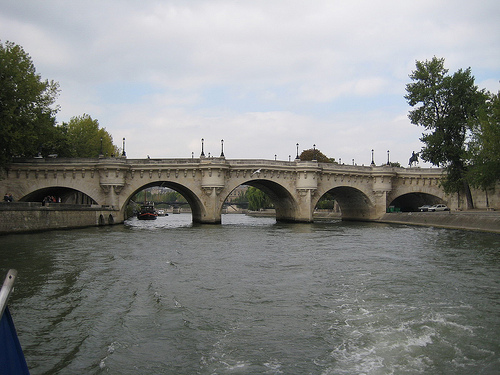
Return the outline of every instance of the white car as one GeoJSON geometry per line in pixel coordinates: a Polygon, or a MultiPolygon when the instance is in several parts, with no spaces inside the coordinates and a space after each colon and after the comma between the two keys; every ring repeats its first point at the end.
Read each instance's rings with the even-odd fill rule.
{"type": "Polygon", "coordinates": [[[450,210],[446,205],[442,204],[436,204],[438,205],[434,205],[429,208],[428,207],[428,211],[432,212],[441,211],[448,211],[450,210]]]}

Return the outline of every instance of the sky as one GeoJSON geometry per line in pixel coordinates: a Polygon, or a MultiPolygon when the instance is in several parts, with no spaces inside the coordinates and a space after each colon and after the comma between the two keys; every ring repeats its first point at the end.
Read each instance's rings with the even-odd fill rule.
{"type": "Polygon", "coordinates": [[[398,162],[405,167],[412,152],[423,147],[419,139],[424,129],[410,123],[408,113],[411,108],[404,98],[411,71],[415,69],[415,62],[443,58],[450,73],[470,67],[477,86],[495,93],[500,90],[500,2],[496,0],[286,0],[163,0],[73,0],[0,0],[0,41],[19,43],[30,56],[41,78],[60,82],[58,123],[68,122],[71,117],[88,114],[112,135],[115,144],[121,148],[124,137],[127,158],[187,158],[200,156],[203,137],[205,155],[219,156],[222,150],[228,159],[294,160],[297,152],[315,147],[327,156],[347,164],[369,165],[373,154],[374,163],[398,162]]]}

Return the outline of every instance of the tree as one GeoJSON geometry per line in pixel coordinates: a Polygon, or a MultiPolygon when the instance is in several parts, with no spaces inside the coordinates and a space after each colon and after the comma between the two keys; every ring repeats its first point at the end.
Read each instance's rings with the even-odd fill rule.
{"type": "Polygon", "coordinates": [[[98,120],[94,119],[88,114],[84,114],[81,116],[76,116],[71,118],[69,122],[62,125],[61,131],[67,135],[68,149],[67,154],[62,156],[77,157],[86,157],[88,158],[97,157],[101,154],[105,156],[119,156],[119,148],[113,144],[112,136],[103,128],[99,128],[98,120]]]}
{"type": "Polygon", "coordinates": [[[317,203],[316,206],[317,209],[333,209],[335,204],[335,200],[333,196],[329,193],[324,194],[317,203]]]}
{"type": "Polygon", "coordinates": [[[471,127],[477,120],[478,112],[485,100],[484,92],[478,90],[474,83],[474,79],[469,68],[465,70],[460,69],[451,76],[447,75],[448,70],[444,68],[444,58],[435,58],[424,62],[416,61],[416,69],[409,76],[414,82],[406,85],[407,94],[405,98],[414,109],[409,112],[409,118],[412,123],[424,127],[427,132],[423,133],[420,139],[425,145],[422,149],[421,155],[422,159],[445,169],[447,174],[443,182],[443,187],[447,193],[456,192],[464,192],[467,199],[468,208],[473,208],[472,196],[466,176],[467,170],[468,152],[466,138],[471,127]]]}
{"type": "Polygon", "coordinates": [[[273,206],[271,201],[269,197],[265,193],[258,189],[254,187],[249,187],[246,194],[248,199],[249,207],[248,205],[249,210],[255,211],[259,210],[263,208],[270,208],[273,206]]]}
{"type": "Polygon", "coordinates": [[[472,186],[486,190],[494,187],[496,183],[500,180],[500,91],[495,95],[488,92],[488,99],[486,102],[485,110],[481,113],[477,126],[472,129],[472,137],[469,147],[471,155],[471,165],[469,169],[468,177],[472,186]]]}
{"type": "Polygon", "coordinates": [[[310,161],[315,160],[319,162],[326,163],[330,163],[334,162],[334,159],[331,159],[326,156],[319,150],[314,148],[315,149],[309,149],[302,151],[302,152],[299,157],[301,161],[310,161]]]}
{"type": "Polygon", "coordinates": [[[0,43],[0,166],[4,166],[13,156],[33,156],[44,149],[54,134],[55,118],[58,108],[53,106],[59,92],[59,83],[52,81],[42,80],[40,75],[36,73],[35,67],[30,57],[21,46],[8,41],[4,44],[0,43]]]}

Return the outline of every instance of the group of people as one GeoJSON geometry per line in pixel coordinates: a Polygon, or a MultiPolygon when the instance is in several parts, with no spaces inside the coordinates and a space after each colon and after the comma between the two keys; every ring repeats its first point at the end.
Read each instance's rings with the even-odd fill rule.
{"type": "Polygon", "coordinates": [[[13,202],[13,197],[11,193],[5,193],[4,197],[3,201],[4,199],[4,202],[13,202]]]}
{"type": "Polygon", "coordinates": [[[61,198],[57,198],[53,196],[47,196],[43,199],[42,204],[43,205],[44,205],[48,203],[61,203],[61,198]]]}

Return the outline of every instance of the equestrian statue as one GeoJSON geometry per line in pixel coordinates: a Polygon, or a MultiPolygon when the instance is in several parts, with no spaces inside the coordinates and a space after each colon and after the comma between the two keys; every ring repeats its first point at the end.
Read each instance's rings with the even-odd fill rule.
{"type": "Polygon", "coordinates": [[[414,163],[415,165],[413,166],[416,166],[419,162],[419,155],[418,151],[416,154],[413,150],[412,155],[409,160],[409,166],[412,167],[414,163]]]}

